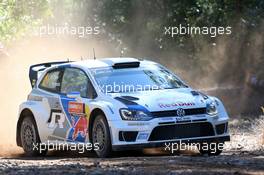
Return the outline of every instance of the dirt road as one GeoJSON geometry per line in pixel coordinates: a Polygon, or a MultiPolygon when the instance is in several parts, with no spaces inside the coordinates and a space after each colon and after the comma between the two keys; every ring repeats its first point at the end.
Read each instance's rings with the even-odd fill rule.
{"type": "Polygon", "coordinates": [[[29,175],[38,174],[96,174],[264,174],[264,154],[255,152],[227,151],[219,156],[215,157],[201,156],[197,153],[194,152],[186,154],[182,153],[178,155],[169,155],[158,153],[152,155],[133,152],[129,154],[125,153],[120,157],[105,159],[94,158],[94,154],[85,155],[75,154],[67,152],[62,153],[58,152],[52,153],[46,157],[32,158],[23,157],[23,155],[18,155],[17,157],[9,158],[0,158],[0,174],[25,174],[29,175]]]}

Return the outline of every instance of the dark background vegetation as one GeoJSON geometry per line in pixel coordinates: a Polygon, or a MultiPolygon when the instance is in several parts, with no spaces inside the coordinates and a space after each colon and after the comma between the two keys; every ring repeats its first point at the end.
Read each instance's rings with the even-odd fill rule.
{"type": "MultiPolygon", "coordinates": [[[[94,38],[97,42],[106,43],[113,48],[113,52],[109,56],[119,56],[121,51],[124,52],[124,56],[139,57],[146,57],[162,63],[175,71],[192,86],[203,89],[214,88],[235,89],[244,89],[234,94],[245,100],[264,95],[258,90],[249,90],[244,88],[251,76],[254,75],[264,80],[263,57],[263,30],[264,0],[181,0],[177,1],[173,0],[151,0],[147,1],[137,0],[22,0],[0,0],[0,37],[2,45],[7,49],[18,40],[33,37],[29,32],[33,27],[50,24],[53,25],[62,25],[66,23],[75,26],[100,26],[100,35],[94,38]],[[205,26],[209,27],[214,26],[232,27],[232,35],[220,35],[216,37],[210,37],[210,35],[177,35],[172,38],[165,34],[164,26],[179,26],[179,24],[186,26],[205,26]]],[[[263,101],[247,101],[241,106],[248,106],[255,102],[257,107],[261,106],[263,101]]],[[[240,108],[241,99],[237,99],[233,102],[233,106],[240,108]]],[[[85,39],[88,43],[91,38],[74,38],[82,43],[85,39]]],[[[221,92],[221,96],[225,99],[230,95],[225,92],[221,92]]]]}

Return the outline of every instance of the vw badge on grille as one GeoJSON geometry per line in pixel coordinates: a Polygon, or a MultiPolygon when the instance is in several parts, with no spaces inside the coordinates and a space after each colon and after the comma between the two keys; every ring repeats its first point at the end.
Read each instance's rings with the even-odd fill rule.
{"type": "Polygon", "coordinates": [[[180,108],[176,110],[177,114],[177,116],[182,117],[186,116],[185,115],[185,110],[181,108],[180,108]]]}

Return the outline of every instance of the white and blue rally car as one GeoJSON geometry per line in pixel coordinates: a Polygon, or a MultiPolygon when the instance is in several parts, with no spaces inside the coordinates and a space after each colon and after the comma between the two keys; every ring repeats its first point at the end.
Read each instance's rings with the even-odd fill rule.
{"type": "MultiPolygon", "coordinates": [[[[150,61],[131,58],[106,58],[108,59],[78,61],[74,62],[55,62],[39,64],[31,66],[29,74],[32,88],[27,100],[20,105],[17,126],[17,145],[22,147],[28,155],[46,154],[34,148],[36,144],[58,142],[67,144],[78,143],[90,143],[96,146],[95,152],[100,157],[108,157],[112,151],[149,148],[150,147],[164,147],[166,143],[176,143],[180,142],[187,143],[214,143],[219,144],[230,140],[228,129],[228,115],[221,101],[214,97],[208,96],[189,87],[177,76],[169,70],[157,63],[150,61]]],[[[222,150],[218,149],[216,151],[200,149],[200,152],[219,156],[222,150]]]]}

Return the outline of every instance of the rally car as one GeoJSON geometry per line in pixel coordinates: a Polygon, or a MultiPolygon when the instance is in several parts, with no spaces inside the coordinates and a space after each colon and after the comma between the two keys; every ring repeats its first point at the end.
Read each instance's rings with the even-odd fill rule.
{"type": "MultiPolygon", "coordinates": [[[[214,143],[219,144],[230,140],[228,129],[228,115],[221,101],[215,97],[208,96],[191,88],[175,74],[160,64],[147,60],[131,58],[107,58],[96,60],[87,60],[72,62],[68,61],[62,62],[53,62],[34,65],[30,67],[29,75],[32,88],[27,100],[20,105],[17,126],[17,145],[22,147],[27,155],[45,155],[47,151],[40,152],[35,144],[58,142],[68,144],[91,143],[98,157],[109,157],[113,151],[139,149],[154,147],[164,147],[166,143],[204,143],[214,143]]],[[[204,149],[200,147],[201,154],[219,155],[222,150],[212,151],[211,147],[204,149]]]]}

